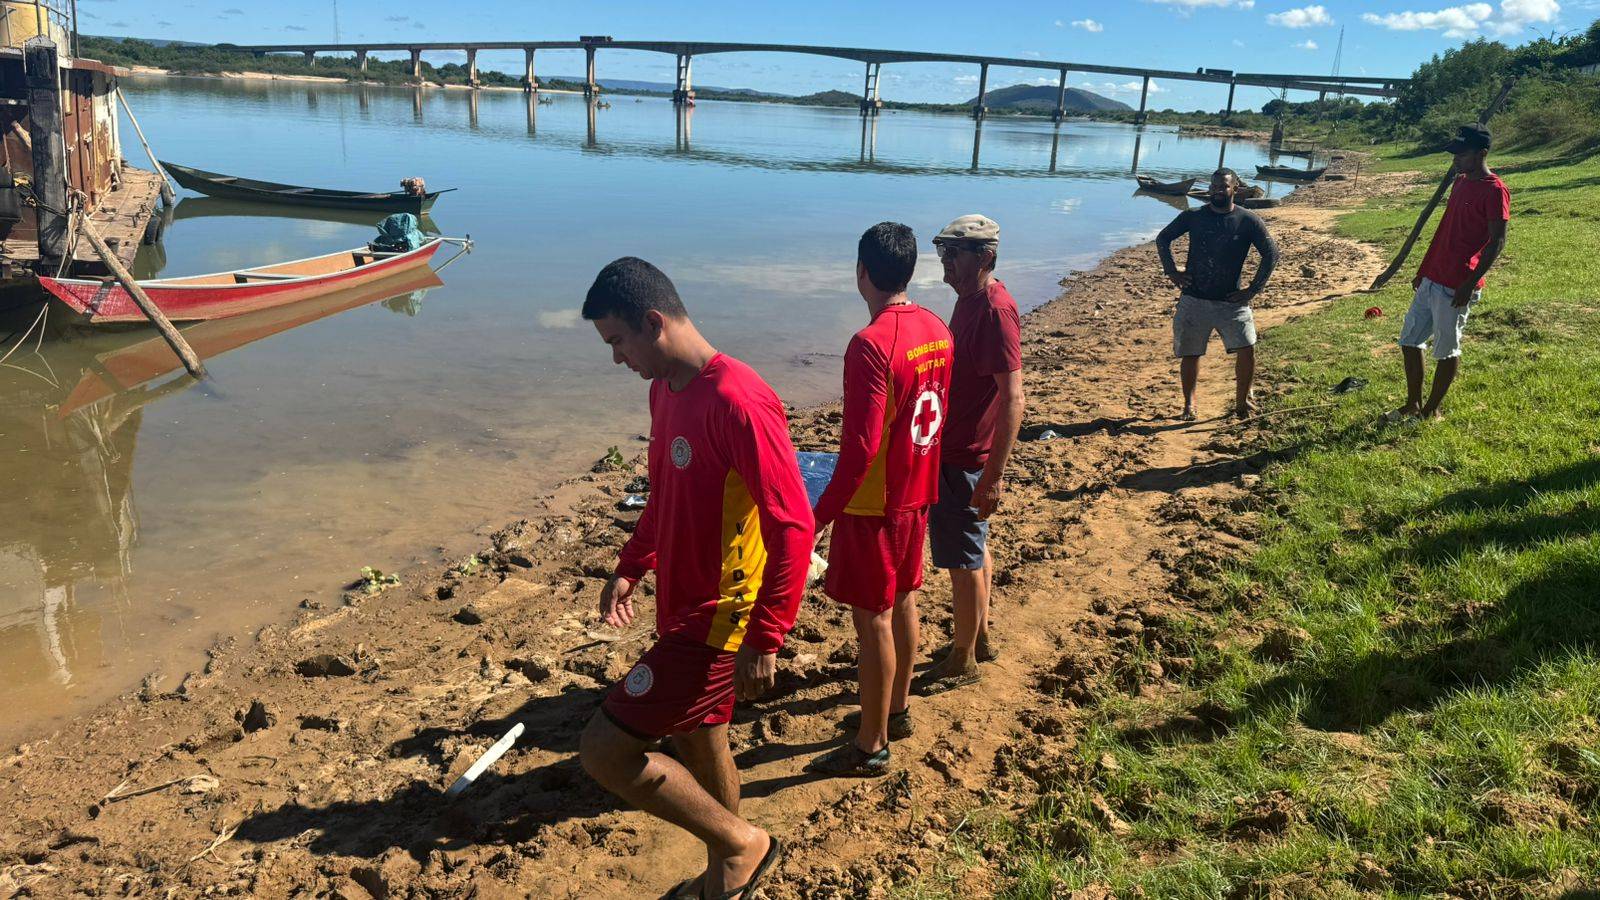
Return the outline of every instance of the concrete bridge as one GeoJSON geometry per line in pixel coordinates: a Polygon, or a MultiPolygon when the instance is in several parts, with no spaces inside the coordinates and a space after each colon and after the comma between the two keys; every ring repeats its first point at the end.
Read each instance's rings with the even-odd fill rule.
{"type": "Polygon", "coordinates": [[[534,57],[538,50],[583,50],[586,61],[584,94],[591,97],[598,93],[595,59],[598,49],[632,50],[672,54],[677,58],[674,103],[685,104],[693,99],[692,61],[695,56],[735,52],[768,52],[813,55],[857,61],[866,66],[861,106],[863,115],[874,115],[882,105],[878,87],[881,66],[893,63],[948,63],[977,65],[979,72],[979,88],[972,115],[983,118],[990,66],[1058,72],[1059,82],[1054,118],[1064,118],[1068,72],[1074,72],[1143,78],[1138,119],[1144,121],[1151,79],[1228,84],[1227,117],[1232,115],[1235,90],[1240,85],[1313,92],[1324,98],[1329,92],[1391,99],[1409,79],[1399,78],[1247,73],[1199,67],[1194,72],[1062,61],[877,49],[781,44],[670,41],[624,41],[601,37],[585,37],[575,41],[530,41],[225,45],[221,47],[256,53],[302,53],[310,64],[318,53],[352,54],[363,71],[371,51],[410,52],[413,80],[421,80],[421,55],[428,51],[465,52],[470,84],[477,85],[477,53],[486,50],[521,50],[525,53],[524,89],[538,91],[534,57]]]}

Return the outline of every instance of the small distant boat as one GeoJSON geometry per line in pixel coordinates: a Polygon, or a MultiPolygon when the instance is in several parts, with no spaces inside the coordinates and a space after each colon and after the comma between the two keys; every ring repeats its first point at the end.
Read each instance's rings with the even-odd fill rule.
{"type": "Polygon", "coordinates": [[[1311,169],[1297,169],[1286,167],[1257,165],[1258,177],[1280,180],[1313,181],[1321,177],[1325,172],[1327,167],[1311,169]]]}
{"type": "MultiPolygon", "coordinates": [[[[212,274],[142,281],[138,283],[152,301],[172,321],[200,321],[230,317],[279,306],[376,281],[427,263],[446,240],[436,237],[415,250],[393,253],[377,252],[364,247],[288,262],[212,274]]],[[[122,287],[113,280],[40,278],[41,286],[91,325],[146,323],[148,319],[122,287]]]]}
{"type": "Polygon", "coordinates": [[[1180,182],[1168,183],[1160,182],[1148,176],[1139,175],[1135,176],[1140,188],[1155,193],[1173,195],[1187,195],[1199,179],[1191,178],[1180,182]]]}
{"type": "Polygon", "coordinates": [[[161,165],[184,188],[214,197],[304,206],[359,210],[376,213],[410,213],[421,218],[431,208],[439,195],[454,188],[417,195],[410,194],[403,191],[371,193],[306,187],[256,180],[210,172],[163,161],[161,165]]]}

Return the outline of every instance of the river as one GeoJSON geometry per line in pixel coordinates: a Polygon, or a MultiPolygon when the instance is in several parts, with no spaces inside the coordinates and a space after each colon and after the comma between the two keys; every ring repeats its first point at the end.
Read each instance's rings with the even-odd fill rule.
{"type": "MultiPolygon", "coordinates": [[[[865,227],[886,218],[911,224],[925,246],[912,297],[945,315],[953,302],[927,240],[952,217],[982,211],[1002,225],[999,273],[1025,308],[1054,298],[1060,277],[1152,235],[1176,213],[1166,201],[1133,193],[1131,170],[1174,181],[1227,164],[1247,173],[1267,159],[1264,146],[1177,135],[1175,130],[992,117],[980,128],[958,116],[888,112],[866,122],[853,110],[707,101],[679,115],[667,100],[616,96],[598,110],[573,95],[402,89],[244,80],[128,78],[123,87],[162,158],[214,171],[298,184],[390,191],[412,174],[445,189],[429,224],[448,236],[472,235],[477,249],[434,278],[387,286],[389,293],[335,297],[268,320],[207,327],[211,382],[197,386],[167,370],[172,361],[147,333],[74,336],[20,349],[0,372],[0,681],[7,695],[0,742],[35,736],[155,674],[161,690],[203,663],[206,646],[285,618],[304,601],[331,607],[364,565],[387,570],[468,553],[560,479],[584,470],[611,444],[633,454],[646,427],[645,386],[611,359],[577,309],[597,269],[618,255],[642,255],[672,276],[700,328],[718,347],[755,365],[791,404],[812,404],[838,393],[840,349],[865,317],[853,280],[854,242],[865,227]]],[[[192,274],[308,256],[361,244],[374,232],[362,215],[297,213],[181,194],[161,246],[141,249],[139,276],[192,274]]],[[[127,155],[141,152],[124,121],[127,155]]]]}

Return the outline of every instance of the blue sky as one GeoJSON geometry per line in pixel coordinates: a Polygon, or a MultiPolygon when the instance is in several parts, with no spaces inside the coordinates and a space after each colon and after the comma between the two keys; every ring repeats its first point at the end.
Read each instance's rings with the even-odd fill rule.
{"type": "MultiPolygon", "coordinates": [[[[883,47],[1190,70],[1199,66],[1261,72],[1330,73],[1342,27],[1345,33],[1341,71],[1347,74],[1404,75],[1435,53],[1482,34],[1516,44],[1535,36],[1581,30],[1600,15],[1600,0],[1498,0],[1494,3],[1409,0],[1382,3],[1302,2],[1295,0],[1122,0],[1118,2],[851,2],[823,0],[784,4],[700,0],[539,4],[486,0],[444,4],[419,0],[278,0],[269,4],[237,0],[78,0],[85,33],[234,43],[332,41],[336,32],[344,41],[567,40],[582,34],[609,34],[618,38],[725,40],[883,47]]],[[[860,91],[862,75],[859,64],[801,56],[730,54],[696,58],[696,83],[800,93],[832,88],[860,91]]],[[[919,64],[884,66],[881,89],[885,98],[913,101],[962,101],[975,93],[976,73],[971,67],[919,64]]],[[[674,64],[670,56],[617,51],[599,55],[599,77],[671,81],[674,64]]],[[[1220,108],[1226,88],[1181,82],[1157,83],[1150,102],[1155,108],[1220,108]]],[[[1129,80],[1074,73],[1069,83],[1137,104],[1137,85],[1129,80]]],[[[550,51],[538,58],[541,75],[575,75],[582,71],[581,53],[550,51]]],[[[1024,70],[991,70],[991,87],[1042,79],[1054,83],[1054,75],[1024,70]]],[[[479,65],[514,72],[520,68],[520,53],[482,54],[479,65]]],[[[1273,96],[1263,89],[1239,89],[1238,107],[1257,107],[1273,96]]],[[[433,62],[463,61],[460,54],[430,54],[433,62]]]]}

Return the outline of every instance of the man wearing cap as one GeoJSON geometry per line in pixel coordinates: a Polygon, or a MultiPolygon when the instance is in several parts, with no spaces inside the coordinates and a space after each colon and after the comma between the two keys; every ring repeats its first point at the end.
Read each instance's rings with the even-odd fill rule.
{"type": "Polygon", "coordinates": [[[929,514],[930,549],[934,565],[949,571],[952,581],[954,632],[950,650],[926,674],[918,690],[927,695],[977,682],[979,675],[977,663],[995,658],[987,627],[993,561],[986,547],[990,515],[996,510],[1003,488],[1003,474],[1024,414],[1024,398],[1021,373],[1020,320],[1017,306],[1003,283],[994,276],[1000,227],[983,215],[965,215],[953,221],[933,239],[943,267],[943,279],[958,295],[949,325],[955,343],[939,478],[938,497],[929,514]]]}
{"type": "Polygon", "coordinates": [[[1241,181],[1233,170],[1221,167],[1212,174],[1207,205],[1182,212],[1155,238],[1164,273],[1181,291],[1173,321],[1174,355],[1180,359],[1180,381],[1184,404],[1182,420],[1196,420],[1195,394],[1200,358],[1204,356],[1213,330],[1221,335],[1226,352],[1235,356],[1236,401],[1233,414],[1241,419],[1253,411],[1251,392],[1254,377],[1256,332],[1250,304],[1269,280],[1278,259],[1278,250],[1259,215],[1235,205],[1233,199],[1241,181]],[[1187,265],[1182,272],[1176,268],[1170,244],[1184,233],[1189,237],[1187,265]],[[1252,245],[1261,259],[1249,287],[1239,289],[1244,262],[1252,245]]]}
{"type": "Polygon", "coordinates": [[[1460,127],[1457,137],[1444,148],[1454,155],[1455,178],[1446,208],[1413,283],[1415,294],[1403,324],[1399,340],[1404,361],[1407,386],[1407,404],[1385,417],[1392,421],[1415,416],[1425,419],[1441,418],[1440,406],[1458,371],[1462,335],[1471,305],[1479,298],[1485,275],[1504,248],[1510,212],[1509,191],[1486,162],[1492,139],[1488,128],[1478,123],[1460,127]],[[1424,370],[1422,349],[1431,339],[1436,365],[1431,389],[1425,404],[1422,397],[1424,370]]]}

